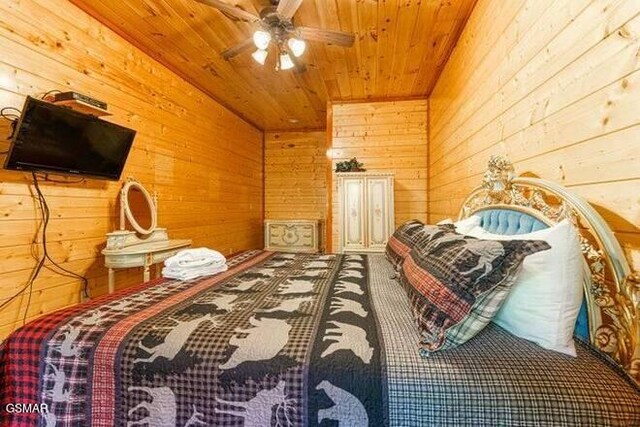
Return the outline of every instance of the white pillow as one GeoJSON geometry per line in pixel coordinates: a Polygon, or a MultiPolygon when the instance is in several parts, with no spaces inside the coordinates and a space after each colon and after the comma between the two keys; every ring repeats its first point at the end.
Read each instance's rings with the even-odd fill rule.
{"type": "Polygon", "coordinates": [[[473,215],[465,219],[455,222],[450,219],[446,219],[441,221],[437,223],[437,225],[452,224],[454,225],[456,232],[462,234],[466,234],[475,228],[480,226],[481,216],[473,215]]]}
{"type": "Polygon", "coordinates": [[[509,295],[493,321],[514,335],[533,341],[542,347],[576,357],[576,353],[573,338],[575,324],[583,297],[584,262],[580,246],[579,236],[573,225],[568,220],[564,220],[554,226],[533,233],[508,236],[489,233],[478,226],[467,234],[478,238],[498,240],[543,240],[550,244],[551,249],[533,254],[527,257],[509,295]]]}

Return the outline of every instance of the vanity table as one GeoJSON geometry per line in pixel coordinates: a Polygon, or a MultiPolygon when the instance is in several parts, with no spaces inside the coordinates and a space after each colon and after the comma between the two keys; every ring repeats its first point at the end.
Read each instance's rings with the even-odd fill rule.
{"type": "Polygon", "coordinates": [[[181,250],[190,246],[192,242],[186,239],[169,239],[166,229],[157,227],[157,199],[151,195],[140,183],[132,179],[128,179],[120,193],[120,229],[107,234],[107,241],[106,248],[101,252],[105,257],[105,265],[108,269],[108,293],[113,293],[115,289],[115,270],[139,267],[144,267],[143,278],[144,282],[150,281],[150,266],[161,263],[181,250]],[[147,228],[142,227],[132,213],[129,201],[129,193],[133,190],[141,191],[148,205],[151,216],[151,225],[147,228]],[[136,231],[126,230],[126,219],[135,230],[136,231]]]}

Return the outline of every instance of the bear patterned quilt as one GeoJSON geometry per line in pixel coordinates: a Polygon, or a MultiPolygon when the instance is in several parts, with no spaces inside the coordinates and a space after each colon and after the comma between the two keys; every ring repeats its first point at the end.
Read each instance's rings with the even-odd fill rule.
{"type": "Polygon", "coordinates": [[[167,427],[236,426],[401,427],[425,425],[468,427],[505,425],[536,426],[640,426],[640,389],[592,347],[576,341],[578,358],[549,351],[491,324],[463,346],[422,358],[418,351],[419,335],[405,291],[393,278],[395,269],[380,255],[314,255],[248,251],[229,259],[229,271],[207,278],[187,282],[159,279],[41,317],[12,334],[0,347],[0,426],[89,427],[167,427]]]}
{"type": "Polygon", "coordinates": [[[27,413],[3,412],[3,425],[20,426],[251,426],[386,425],[388,420],[383,350],[378,323],[371,298],[366,255],[311,255],[248,251],[231,259],[229,271],[212,277],[185,282],[161,279],[46,316],[33,322],[12,335],[2,346],[2,401],[46,404],[47,411],[27,413]]]}

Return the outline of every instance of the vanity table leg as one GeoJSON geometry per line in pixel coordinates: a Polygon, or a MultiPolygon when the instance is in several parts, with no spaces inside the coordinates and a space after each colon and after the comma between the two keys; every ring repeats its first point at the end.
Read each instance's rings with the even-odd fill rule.
{"type": "Polygon", "coordinates": [[[115,291],[115,274],[113,268],[109,268],[108,271],[108,293],[111,294],[115,291]]]}
{"type": "Polygon", "coordinates": [[[144,268],[143,281],[147,283],[150,279],[150,267],[153,263],[153,258],[151,253],[147,253],[146,255],[145,253],[144,268]]]}

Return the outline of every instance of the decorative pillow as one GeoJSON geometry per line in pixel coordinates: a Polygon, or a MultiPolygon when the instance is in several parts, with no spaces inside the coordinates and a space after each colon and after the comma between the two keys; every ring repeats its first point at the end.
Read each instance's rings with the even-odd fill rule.
{"type": "Polygon", "coordinates": [[[389,239],[386,246],[385,255],[397,271],[399,269],[403,261],[415,244],[422,240],[428,240],[447,231],[452,231],[451,225],[439,226],[425,225],[416,218],[405,223],[397,229],[389,239]]]}
{"type": "Polygon", "coordinates": [[[436,224],[439,225],[454,225],[455,231],[461,234],[468,234],[468,232],[480,226],[481,221],[481,217],[477,215],[473,215],[469,217],[455,222],[450,219],[446,219],[441,221],[436,224]]]}
{"type": "Polygon", "coordinates": [[[508,241],[482,240],[452,232],[448,232],[413,248],[403,263],[401,271],[401,280],[408,293],[414,316],[422,334],[422,349],[428,353],[460,345],[474,336],[487,325],[498,310],[506,297],[526,256],[550,248],[545,241],[524,241],[518,240],[508,241]]]}
{"type": "Polygon", "coordinates": [[[496,315],[493,321],[514,335],[530,340],[545,348],[576,357],[576,352],[573,337],[576,321],[583,299],[584,264],[578,233],[570,221],[564,220],[552,227],[527,234],[515,235],[498,235],[490,233],[479,227],[470,231],[469,235],[479,238],[498,240],[544,240],[551,246],[550,250],[533,254],[524,260],[521,271],[503,305],[496,315]]]}

